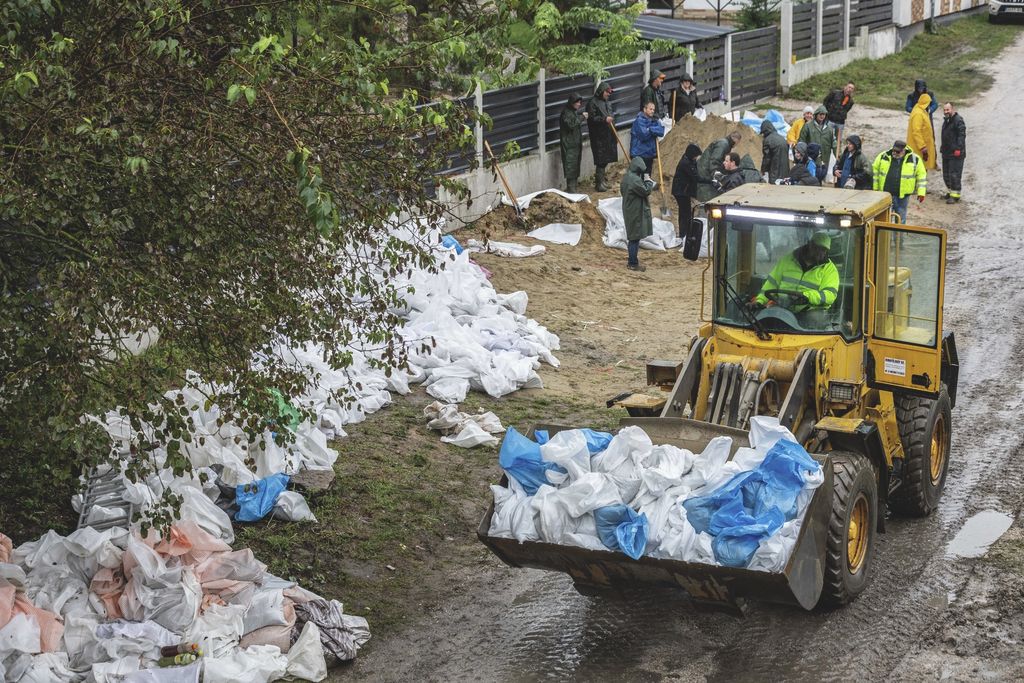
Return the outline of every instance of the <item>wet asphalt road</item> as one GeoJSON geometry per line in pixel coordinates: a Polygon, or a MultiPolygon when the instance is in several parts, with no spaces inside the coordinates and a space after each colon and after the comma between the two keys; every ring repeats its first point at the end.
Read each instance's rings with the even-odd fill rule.
{"type": "MultiPolygon", "coordinates": [[[[854,603],[834,612],[816,612],[756,603],[745,618],[695,612],[671,592],[642,592],[620,599],[577,596],[567,576],[536,571],[493,570],[493,565],[482,566],[479,577],[466,576],[467,594],[409,631],[374,647],[344,677],[371,680],[611,680],[810,681],[889,680],[909,649],[963,587],[974,560],[947,556],[948,543],[972,516],[987,509],[1016,515],[1024,503],[1024,428],[1024,369],[1024,287],[1020,286],[1024,252],[1024,38],[999,59],[995,87],[971,107],[959,107],[969,127],[963,204],[950,211],[929,204],[932,221],[950,232],[945,295],[945,328],[956,332],[961,361],[959,393],[954,418],[950,477],[938,512],[925,520],[891,518],[887,533],[878,537],[871,585],[854,603]]],[[[937,204],[943,190],[940,174],[931,174],[931,201],[937,204]]]]}

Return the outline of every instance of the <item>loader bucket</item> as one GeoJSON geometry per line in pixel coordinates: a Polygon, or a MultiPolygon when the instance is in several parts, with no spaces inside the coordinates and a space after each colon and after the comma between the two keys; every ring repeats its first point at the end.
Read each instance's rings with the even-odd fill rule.
{"type": "MultiPolygon", "coordinates": [[[[492,500],[478,528],[478,539],[510,567],[525,567],[564,572],[571,576],[578,590],[585,593],[639,587],[681,588],[695,605],[743,614],[747,600],[758,600],[797,605],[807,610],[814,608],[822,592],[828,524],[832,499],[832,472],[827,455],[812,455],[823,465],[825,481],[816,491],[809,505],[794,549],[783,572],[774,573],[644,556],[636,561],[621,553],[539,542],[521,543],[514,539],[489,537],[488,533],[494,508],[492,500]]],[[[732,456],[739,447],[748,446],[747,433],[736,429],[680,418],[630,418],[622,420],[621,426],[636,425],[642,427],[656,443],[667,443],[699,453],[710,440],[717,436],[733,437],[732,456]]],[[[551,434],[573,427],[553,425],[536,425],[529,433],[545,428],[551,434]]],[[[507,477],[503,476],[500,484],[507,485],[507,477]]]]}

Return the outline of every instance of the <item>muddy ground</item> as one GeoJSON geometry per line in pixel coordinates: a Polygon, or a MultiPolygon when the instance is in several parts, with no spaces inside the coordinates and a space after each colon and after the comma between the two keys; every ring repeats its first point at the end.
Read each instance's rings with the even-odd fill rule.
{"type": "MultiPolygon", "coordinates": [[[[743,617],[694,612],[673,592],[645,591],[619,597],[586,598],[575,593],[568,576],[508,568],[477,546],[471,536],[488,497],[481,489],[478,508],[469,501],[446,550],[455,561],[422,580],[416,620],[371,642],[353,665],[335,671],[335,680],[535,680],[539,679],[728,681],[739,680],[1023,680],[1024,534],[1021,524],[1024,484],[1019,458],[1024,446],[1024,375],[1018,362],[1024,352],[1024,291],[1016,284],[1024,257],[1020,179],[1024,174],[1024,116],[1019,100],[1024,88],[1024,43],[1021,39],[993,67],[997,85],[970,107],[960,107],[969,131],[963,203],[950,207],[941,201],[941,173],[931,172],[929,199],[910,209],[910,222],[947,228],[949,235],[944,327],[956,331],[961,363],[949,477],[940,509],[928,519],[892,519],[877,544],[871,585],[854,603],[834,612],[812,612],[758,603],[743,617]],[[986,511],[1014,525],[982,558],[964,557],[951,542],[970,519],[986,511]]],[[[561,370],[542,369],[545,389],[521,393],[555,402],[565,398],[598,404],[621,389],[642,387],[646,360],[680,358],[699,321],[702,265],[686,263],[677,252],[641,254],[647,273],[625,271],[625,252],[605,248],[591,231],[577,247],[549,246],[544,256],[519,260],[480,256],[499,291],[527,290],[530,314],[562,337],[561,370]]],[[[871,157],[905,132],[906,116],[900,113],[857,106],[850,114],[847,132],[860,134],[871,157]]],[[[495,239],[512,239],[516,230],[496,220],[487,229],[495,239]]],[[[784,102],[792,113],[804,103],[784,102]]]]}

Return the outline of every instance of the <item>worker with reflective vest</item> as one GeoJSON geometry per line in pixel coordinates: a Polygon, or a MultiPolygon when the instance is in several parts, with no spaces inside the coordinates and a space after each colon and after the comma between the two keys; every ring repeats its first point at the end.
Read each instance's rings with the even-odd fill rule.
{"type": "Polygon", "coordinates": [[[910,197],[916,192],[919,202],[923,202],[926,194],[927,184],[927,170],[924,163],[904,141],[896,140],[891,149],[881,152],[875,159],[872,167],[873,175],[873,190],[888,192],[893,198],[893,211],[899,215],[902,223],[906,223],[908,205],[910,197]]]}
{"type": "Polygon", "coordinates": [[[755,307],[782,305],[796,313],[814,309],[821,310],[829,308],[837,298],[840,279],[837,267],[827,256],[832,242],[830,236],[823,230],[814,233],[809,242],[781,258],[769,274],[761,289],[752,302],[755,307]],[[777,290],[785,295],[780,296],[771,290],[777,290]]]}

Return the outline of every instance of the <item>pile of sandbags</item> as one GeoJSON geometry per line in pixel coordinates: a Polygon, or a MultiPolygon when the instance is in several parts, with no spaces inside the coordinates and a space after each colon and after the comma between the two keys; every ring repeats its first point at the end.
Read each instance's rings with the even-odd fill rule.
{"type": "Polygon", "coordinates": [[[561,431],[550,437],[539,431],[533,441],[509,428],[498,460],[508,477],[509,487],[492,486],[495,503],[489,534],[494,537],[580,546],[588,549],[618,551],[636,559],[644,555],[774,572],[782,571],[792,551],[814,490],[824,481],[822,468],[774,418],[756,417],[751,420],[750,447],[739,448],[731,459],[732,441],[729,437],[714,437],[700,455],[672,445],[655,445],[639,426],[625,427],[615,435],[578,429],[561,431]]]}

